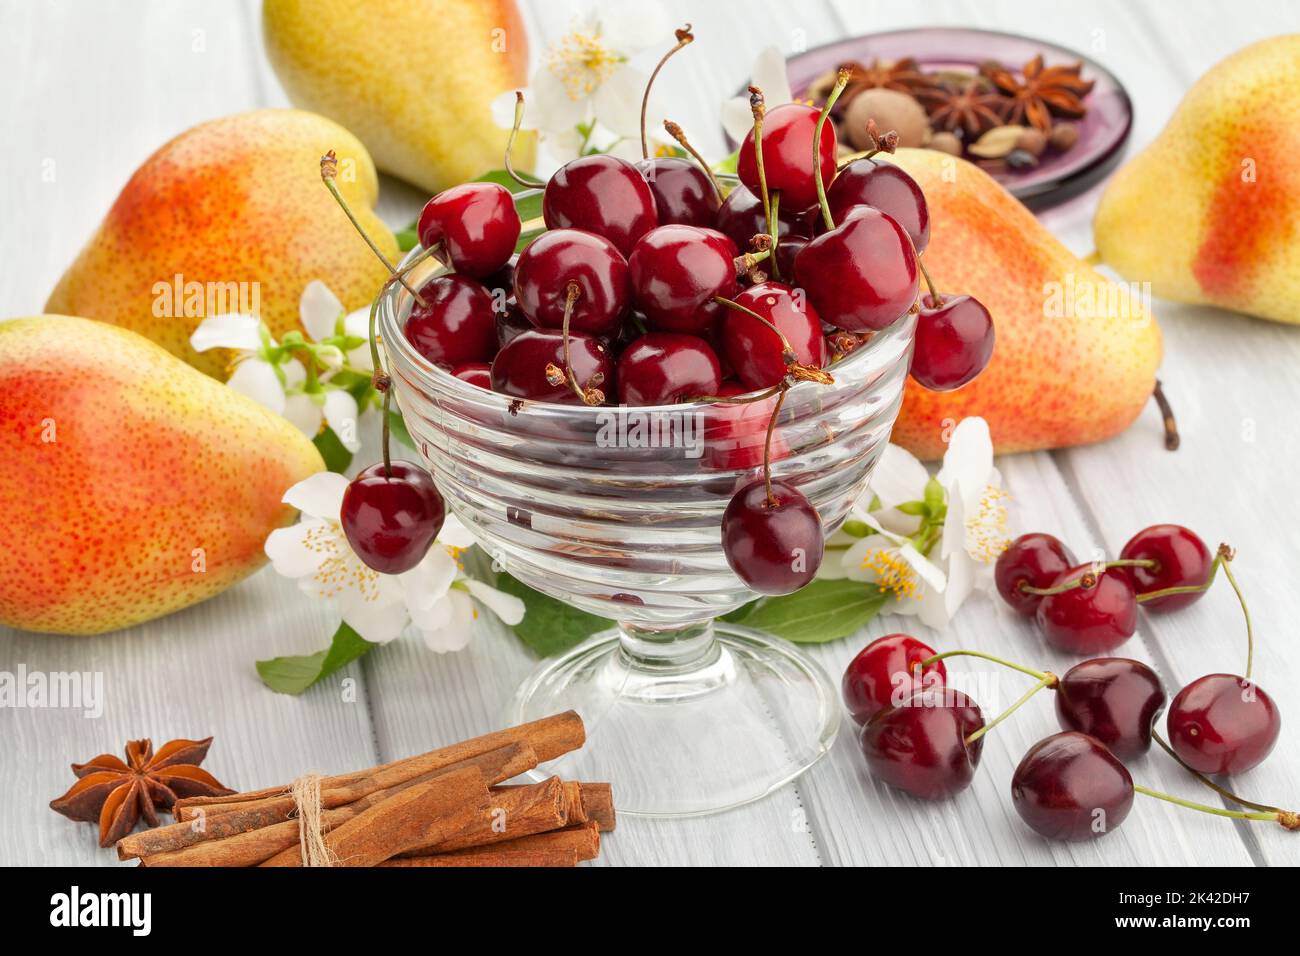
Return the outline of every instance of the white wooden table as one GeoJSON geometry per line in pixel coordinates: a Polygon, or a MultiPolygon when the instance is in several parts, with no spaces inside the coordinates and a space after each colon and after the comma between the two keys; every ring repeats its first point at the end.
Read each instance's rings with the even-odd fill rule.
{"type": "MultiPolygon", "coordinates": [[[[112,864],[115,854],[96,848],[93,827],[73,824],[45,808],[71,782],[67,762],[118,748],[129,737],[217,736],[207,765],[223,780],[246,789],[283,781],[309,769],[341,773],[497,727],[499,708],[534,660],[508,630],[487,623],[463,654],[436,657],[413,640],[400,640],[348,667],[354,696],[330,679],[297,699],[272,693],[257,681],[253,660],[324,647],[336,619],[268,569],[212,601],[129,631],[85,640],[0,631],[0,670],[102,671],[108,700],[99,720],[65,710],[0,709],[0,864],[112,864]]],[[[1252,599],[1258,634],[1257,675],[1288,717],[1275,755],[1239,782],[1243,791],[1267,802],[1300,803],[1300,654],[1294,649],[1294,623],[1300,615],[1295,538],[1300,522],[1295,472],[1300,459],[1300,329],[1209,310],[1156,303],[1167,346],[1162,375],[1178,413],[1185,444],[1176,455],[1162,451],[1154,406],[1125,434],[1101,446],[1004,458],[999,463],[1014,496],[1014,529],[1056,532],[1081,553],[1098,546],[1114,554],[1134,530],[1157,521],[1177,521],[1240,549],[1236,567],[1252,599]]],[[[33,314],[137,165],[164,140],[204,119],[287,101],[263,56],[257,2],[8,0],[0,4],[0,124],[6,145],[0,188],[0,315],[33,314]]],[[[1089,845],[1048,844],[1022,826],[1009,802],[1009,777],[1028,746],[1058,729],[1046,694],[989,735],[975,786],[955,801],[924,806],[870,780],[846,725],[832,754],[798,782],[754,806],[687,823],[624,819],[599,861],[614,864],[856,864],[1263,865],[1300,863],[1300,838],[1270,825],[1237,824],[1141,799],[1123,829],[1089,845]]],[[[1152,140],[1189,84],[1221,57],[1258,38],[1300,29],[1300,7],[1288,0],[1161,3],[1120,0],[887,3],[839,0],[793,3],[711,0],[668,3],[674,21],[692,21],[699,41],[664,73],[659,92],[707,155],[721,155],[716,104],[746,80],[754,53],[770,42],[789,50],[863,32],[921,25],[968,25],[1019,31],[1087,51],[1119,75],[1136,100],[1135,149],[1152,140]]],[[[1189,610],[1165,619],[1146,616],[1123,653],[1154,663],[1171,691],[1204,673],[1240,668],[1242,620],[1229,592],[1218,590],[1189,610]]],[[[1030,625],[990,599],[975,597],[945,634],[914,632],[943,648],[976,647],[1059,670],[1072,662],[1045,649],[1030,625]]],[[[1088,251],[1095,192],[1043,217],[1080,254],[1088,251]]],[[[918,627],[913,620],[881,618],[858,636],[812,651],[835,678],[859,647],[882,633],[918,627]]],[[[565,28],[578,2],[538,1],[523,4],[535,51],[565,28]]],[[[1201,799],[1214,798],[1155,753],[1134,768],[1141,783],[1201,799]]],[[[381,211],[393,226],[405,226],[425,197],[399,182],[384,180],[381,211]]],[[[1005,678],[982,706],[996,711],[1022,686],[1005,678]]]]}

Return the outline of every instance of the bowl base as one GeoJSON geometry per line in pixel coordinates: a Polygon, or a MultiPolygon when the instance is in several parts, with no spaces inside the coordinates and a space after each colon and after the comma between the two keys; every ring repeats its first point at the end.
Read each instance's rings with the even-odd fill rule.
{"type": "Polygon", "coordinates": [[[708,648],[687,666],[647,666],[624,649],[624,634],[617,629],[598,634],[560,657],[544,661],[519,688],[507,707],[506,724],[517,724],[573,708],[587,725],[587,746],[533,771],[534,780],[557,774],[566,779],[612,783],[616,808],[620,813],[658,817],[683,817],[719,812],[760,799],[803,773],[829,751],[841,720],[838,696],[823,670],[786,640],[716,621],[708,648]]]}

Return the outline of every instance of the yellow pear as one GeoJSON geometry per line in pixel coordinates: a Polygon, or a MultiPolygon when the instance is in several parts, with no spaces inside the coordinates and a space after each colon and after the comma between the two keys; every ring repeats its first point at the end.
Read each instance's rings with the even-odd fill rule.
{"type": "Polygon", "coordinates": [[[281,498],[289,487],[324,467],[315,446],[286,420],[182,362],[139,335],[111,325],[81,318],[49,315],[0,321],[0,392],[5,398],[0,424],[0,508],[9,531],[0,555],[0,623],[21,629],[72,634],[95,634],[128,626],[183,608],[215,595],[263,564],[266,535],[294,518],[281,498]]]}
{"type": "Polygon", "coordinates": [[[399,255],[395,238],[371,210],[378,196],[377,172],[363,145],[346,130],[322,116],[295,110],[261,110],[208,121],[179,135],[156,151],[130,178],[99,229],[50,294],[45,311],[94,318],[137,331],[209,375],[223,376],[229,356],[221,351],[194,352],[189,337],[205,316],[225,312],[259,313],[277,339],[299,326],[299,303],[304,287],[315,278],[324,281],[350,311],[370,303],[388,274],[358,236],[321,181],[319,159],[330,148],[339,154],[338,184],[368,232],[391,260],[399,255]]]}
{"type": "Polygon", "coordinates": [[[1134,291],[1108,280],[1069,251],[1022,204],[980,168],[942,152],[901,148],[891,159],[909,173],[924,190],[930,213],[931,237],[923,258],[941,293],[973,295],[991,312],[997,338],[990,362],[977,378],[953,392],[930,392],[909,379],[892,440],[928,460],[942,456],[953,424],[970,415],[987,419],[996,452],[1005,453],[1060,447],[1100,441],[1127,429],[1150,399],[1161,354],[1161,331],[1134,291]]]}
{"type": "Polygon", "coordinates": [[[1094,222],[1095,243],[1101,259],[1131,281],[1150,282],[1154,294],[1177,301],[1208,304],[1284,322],[1300,323],[1300,93],[1300,33],[1257,42],[1221,61],[1192,86],[1158,138],[1116,173],[1103,194],[1094,222]]]}
{"type": "MultiPolygon", "coordinates": [[[[381,169],[419,186],[431,194],[501,166],[508,134],[494,123],[489,106],[497,94],[526,85],[529,43],[514,0],[369,0],[266,0],[263,5],[264,34],[268,57],[293,103],[329,115],[355,132],[367,146],[381,169]]],[[[532,165],[532,139],[520,138],[514,159],[522,165],[532,165]]]]}

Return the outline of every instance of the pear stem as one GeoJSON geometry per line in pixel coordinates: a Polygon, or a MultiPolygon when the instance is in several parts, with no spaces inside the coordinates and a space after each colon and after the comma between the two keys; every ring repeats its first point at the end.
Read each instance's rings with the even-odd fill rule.
{"type": "Polygon", "coordinates": [[[513,124],[507,141],[504,159],[504,167],[508,175],[519,185],[530,188],[545,187],[546,183],[534,177],[530,179],[525,178],[515,171],[512,162],[511,156],[517,135],[520,129],[524,113],[524,97],[522,91],[517,90],[513,120],[513,124]]]}
{"type": "Polygon", "coordinates": [[[687,23],[684,28],[675,31],[677,43],[663,55],[654,68],[647,81],[643,94],[640,113],[640,122],[641,144],[643,158],[649,158],[648,141],[646,128],[648,104],[652,87],[659,73],[668,60],[677,52],[692,42],[694,38],[691,24],[687,23]]]}
{"type": "Polygon", "coordinates": [[[723,201],[723,192],[714,172],[707,162],[698,151],[688,140],[680,125],[670,120],[665,120],[663,126],[669,134],[696,162],[708,177],[719,203],[723,201]]]}
{"type": "Polygon", "coordinates": [[[1034,686],[994,719],[966,737],[965,742],[968,746],[976,741],[993,728],[1010,716],[1040,690],[1046,687],[1055,686],[1058,681],[1056,676],[1048,671],[1034,686]]]}
{"type": "Polygon", "coordinates": [[[1164,393],[1161,381],[1157,379],[1154,386],[1153,395],[1162,416],[1165,435],[1165,448],[1170,451],[1176,451],[1180,446],[1181,441],[1172,407],[1164,393]]]}
{"type": "Polygon", "coordinates": [[[823,129],[830,111],[847,84],[850,76],[850,70],[846,67],[841,67],[837,74],[836,80],[818,117],[814,133],[812,163],[818,199],[826,228],[833,229],[835,225],[826,196],[825,185],[821,174],[820,145],[823,129]]]}

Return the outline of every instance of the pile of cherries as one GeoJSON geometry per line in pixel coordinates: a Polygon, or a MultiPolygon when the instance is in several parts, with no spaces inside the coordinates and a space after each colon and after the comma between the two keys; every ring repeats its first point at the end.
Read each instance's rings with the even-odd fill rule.
{"type": "MultiPolygon", "coordinates": [[[[837,139],[827,115],[849,75],[843,70],[825,110],[790,102],[766,112],[761,91],[750,88],[754,125],[738,152],[739,185],[726,196],[708,165],[675,156],[650,157],[643,128],[643,160],[632,163],[608,154],[584,155],[565,164],[544,183],[517,176],[507,160],[506,170],[523,185],[541,187],[544,230],[515,255],[523,227],[512,194],[498,183],[465,183],[433,196],[418,218],[422,254],[395,276],[415,298],[403,333],[423,357],[468,383],[525,401],[586,405],[658,406],[700,401],[719,415],[730,437],[749,429],[761,440],[763,475],[737,489],[722,518],[722,546],[731,568],[752,590],[767,594],[790,593],[808,583],[820,566],[825,538],[819,514],[803,492],[770,476],[774,433],[785,391],[800,381],[831,383],[827,367],[912,311],[919,316],[910,374],[929,389],[954,389],[970,381],[988,362],[995,338],[989,312],[970,296],[943,296],[934,288],[919,301],[920,256],[929,242],[929,213],[921,188],[905,171],[873,157],[892,150],[898,136],[871,133],[879,148],[837,170],[837,139]],[[404,274],[428,256],[445,268],[417,288],[408,285],[404,274]]],[[[349,490],[341,520],[358,555],[377,571],[403,570],[419,562],[441,523],[442,505],[427,476],[411,478],[418,466],[392,467],[386,463],[369,470],[349,490]]],[[[710,455],[705,463],[732,470],[756,467],[754,456],[710,455]]],[[[652,75],[693,38],[688,24],[652,75]]],[[[698,161],[679,126],[664,125],[698,161]]],[[[379,371],[375,385],[387,395],[387,378],[379,371]]],[[[518,93],[516,132],[524,105],[518,93]]]]}
{"type": "MultiPolygon", "coordinates": [[[[1055,711],[1063,731],[1032,746],[1012,775],[1012,801],[1027,825],[1048,838],[1075,841],[1097,838],[1121,825],[1138,792],[1220,816],[1277,822],[1288,829],[1300,829],[1297,813],[1244,800],[1205,776],[1240,774],[1260,764],[1272,750],[1280,731],[1280,718],[1271,698],[1250,680],[1251,654],[1247,658],[1246,677],[1214,673],[1185,686],[1168,706],[1167,741],[1153,729],[1167,702],[1156,672],[1138,660],[1098,656],[1073,666],[1061,677],[976,651],[938,652],[910,635],[892,634],[870,643],[849,665],[841,682],[844,702],[860,730],[859,743],[873,776],[914,796],[931,800],[950,798],[970,785],[981,756],[983,735],[1044,687],[1055,691],[1055,711]],[[971,656],[1007,666],[1036,679],[1035,687],[987,724],[976,702],[949,686],[945,658],[971,656]],[[1245,809],[1230,810],[1202,805],[1135,785],[1125,763],[1146,754],[1154,740],[1198,780],[1245,809]]],[[[1098,653],[1120,632],[1132,633],[1137,602],[1147,598],[1147,608],[1164,612],[1187,606],[1207,590],[1221,567],[1240,596],[1228,566],[1233,554],[1223,545],[1215,559],[1196,534],[1177,525],[1157,525],[1139,532],[1124,548],[1122,558],[1102,568],[1079,567],[1059,539],[1045,534],[1024,535],[1012,543],[996,565],[998,592],[1019,612],[1037,617],[1053,644],[1078,653],[1098,653]]]]}

